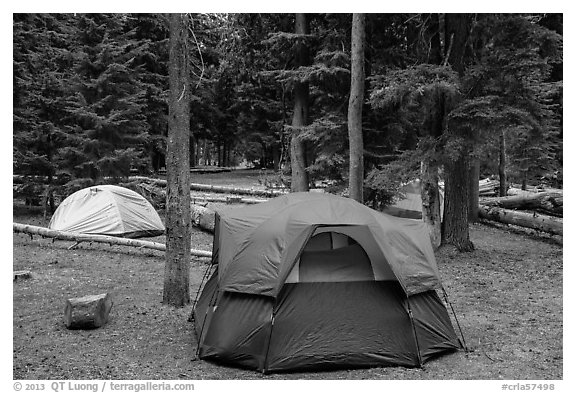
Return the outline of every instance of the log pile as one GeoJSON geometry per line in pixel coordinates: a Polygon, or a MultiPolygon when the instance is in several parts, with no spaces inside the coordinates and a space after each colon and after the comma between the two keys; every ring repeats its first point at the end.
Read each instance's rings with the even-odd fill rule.
{"type": "Polygon", "coordinates": [[[485,206],[498,207],[506,209],[532,210],[557,217],[563,217],[563,194],[558,192],[541,192],[539,193],[532,193],[516,195],[498,198],[494,198],[486,199],[481,203],[485,206]]]}
{"type": "Polygon", "coordinates": [[[498,192],[499,185],[499,181],[497,180],[485,179],[479,181],[479,196],[496,196],[498,192]]]}
{"type": "Polygon", "coordinates": [[[510,196],[495,198],[488,198],[481,200],[479,208],[479,216],[482,218],[503,223],[529,228],[556,235],[563,235],[563,195],[562,190],[549,190],[540,192],[526,191],[511,188],[509,191],[510,196]]]}
{"type": "Polygon", "coordinates": [[[479,208],[479,216],[482,218],[507,224],[517,225],[522,227],[526,227],[556,235],[563,235],[563,223],[562,219],[545,215],[539,214],[535,212],[525,212],[480,205],[479,208]]]}

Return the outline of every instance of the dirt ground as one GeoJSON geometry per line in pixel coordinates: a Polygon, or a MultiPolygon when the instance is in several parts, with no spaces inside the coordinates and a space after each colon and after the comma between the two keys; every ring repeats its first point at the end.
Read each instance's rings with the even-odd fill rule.
{"type": "MultiPolygon", "coordinates": [[[[178,309],[161,304],[165,254],[157,251],[99,244],[80,244],[77,248],[68,250],[72,243],[18,234],[13,235],[13,270],[31,270],[32,278],[13,281],[13,379],[20,379],[305,379],[390,379],[394,380],[441,379],[492,380],[496,379],[559,380],[563,378],[563,291],[562,240],[492,225],[476,224],[471,227],[471,236],[477,251],[462,254],[450,249],[442,249],[436,254],[439,268],[470,352],[456,352],[431,361],[421,369],[394,367],[303,373],[263,375],[257,372],[233,368],[195,359],[196,345],[192,324],[187,321],[191,306],[178,309]],[[110,293],[114,302],[108,324],[96,330],[67,330],[63,322],[65,299],[98,293],[110,293]]],[[[45,226],[49,223],[40,213],[14,205],[14,222],[45,226]]],[[[207,266],[207,260],[194,259],[191,263],[191,293],[194,298],[207,266]]],[[[192,236],[193,248],[211,250],[212,235],[195,230],[192,236]]],[[[162,236],[150,240],[163,241],[162,236]]]]}

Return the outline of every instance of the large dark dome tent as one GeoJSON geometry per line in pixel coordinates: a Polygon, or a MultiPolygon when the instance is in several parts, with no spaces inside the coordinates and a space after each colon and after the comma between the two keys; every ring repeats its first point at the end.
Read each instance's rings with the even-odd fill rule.
{"type": "Polygon", "coordinates": [[[446,308],[435,290],[443,289],[427,230],[422,222],[394,217],[373,210],[353,200],[329,194],[315,193],[291,193],[257,205],[219,210],[216,215],[213,255],[214,272],[200,292],[193,311],[199,358],[267,372],[399,365],[417,368],[435,356],[461,348],[446,308]]]}

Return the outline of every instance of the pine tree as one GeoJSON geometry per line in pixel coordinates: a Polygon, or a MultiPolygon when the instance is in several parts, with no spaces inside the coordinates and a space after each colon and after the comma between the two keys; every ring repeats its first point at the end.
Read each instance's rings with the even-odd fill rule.
{"type": "Polygon", "coordinates": [[[166,147],[166,137],[168,126],[168,72],[167,68],[168,60],[168,45],[169,31],[166,16],[161,14],[134,14],[127,17],[126,31],[133,31],[133,39],[141,44],[139,49],[131,63],[133,68],[138,74],[138,78],[145,93],[143,112],[146,117],[146,122],[149,127],[149,135],[144,144],[144,148],[149,159],[149,165],[143,161],[139,171],[145,171],[149,167],[153,172],[165,167],[166,147]]]}
{"type": "Polygon", "coordinates": [[[70,98],[69,82],[72,75],[73,61],[69,38],[73,28],[70,15],[32,14],[14,14],[14,51],[13,56],[14,78],[13,100],[14,114],[13,118],[14,128],[14,173],[20,174],[49,176],[50,181],[58,172],[59,148],[65,146],[69,139],[67,133],[73,123],[68,109],[70,98]]]}
{"type": "Polygon", "coordinates": [[[130,169],[145,166],[148,160],[145,151],[145,147],[148,140],[150,127],[145,114],[147,90],[140,80],[138,71],[133,62],[140,53],[145,44],[134,39],[134,31],[126,30],[127,16],[115,14],[111,15],[91,14],[78,16],[77,24],[80,34],[76,45],[77,55],[76,76],[72,84],[76,94],[72,113],[78,125],[73,132],[75,142],[65,150],[63,166],[68,167],[74,177],[87,177],[96,180],[106,176],[121,177],[129,175],[130,169]]]}

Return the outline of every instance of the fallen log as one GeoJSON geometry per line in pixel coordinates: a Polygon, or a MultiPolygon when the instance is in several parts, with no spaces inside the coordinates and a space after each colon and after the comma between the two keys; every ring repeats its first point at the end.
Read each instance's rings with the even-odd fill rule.
{"type": "MultiPolygon", "coordinates": [[[[203,167],[198,167],[190,168],[190,173],[197,173],[201,174],[206,173],[214,173],[229,172],[235,169],[232,167],[217,167],[205,166],[203,167]]],[[[158,174],[165,175],[166,173],[166,169],[162,168],[157,171],[158,174]]]]}
{"type": "Polygon", "coordinates": [[[245,198],[239,197],[230,196],[222,197],[199,196],[191,196],[191,200],[194,202],[211,202],[215,203],[236,204],[256,204],[268,201],[266,199],[245,198]]]}
{"type": "MultiPolygon", "coordinates": [[[[267,197],[273,197],[286,194],[286,192],[275,190],[267,190],[242,188],[238,187],[220,186],[195,183],[190,183],[190,189],[192,190],[219,193],[228,193],[232,194],[256,196],[267,197]]],[[[141,181],[166,188],[167,181],[163,179],[155,179],[139,176],[134,176],[129,178],[130,181],[141,181]]]]}
{"type": "Polygon", "coordinates": [[[499,182],[496,180],[485,179],[479,181],[479,187],[478,191],[480,196],[484,196],[495,195],[497,194],[497,190],[499,186],[499,182]]]}
{"type": "Polygon", "coordinates": [[[556,192],[541,192],[539,193],[534,193],[519,195],[496,198],[487,199],[481,202],[482,205],[489,206],[498,207],[506,209],[533,210],[560,217],[563,215],[563,194],[556,192]]]}
{"type": "Polygon", "coordinates": [[[510,187],[507,191],[507,195],[510,196],[529,196],[533,195],[538,192],[537,191],[531,190],[523,190],[519,188],[514,187],[510,187]]]}
{"type": "Polygon", "coordinates": [[[216,173],[229,172],[233,170],[232,168],[228,167],[199,167],[195,168],[190,168],[190,173],[197,173],[201,174],[208,173],[216,173]]]}
{"type": "MultiPolygon", "coordinates": [[[[73,241],[77,243],[72,246],[73,247],[82,242],[107,243],[111,245],[131,246],[132,247],[152,249],[160,251],[166,251],[166,244],[155,242],[136,239],[131,239],[104,235],[84,234],[54,230],[42,227],[17,223],[13,223],[13,233],[25,233],[31,235],[38,235],[59,240],[73,241]]],[[[211,258],[213,254],[209,251],[191,249],[191,255],[204,258],[211,258]]]]}
{"type": "Polygon", "coordinates": [[[191,204],[191,221],[193,225],[211,233],[214,233],[215,221],[215,211],[211,209],[201,205],[195,204],[191,204]]]}
{"type": "MultiPolygon", "coordinates": [[[[142,182],[132,181],[134,182],[121,184],[123,185],[121,186],[134,190],[146,198],[155,208],[160,209],[165,208],[166,197],[166,193],[165,189],[159,186],[142,182]]],[[[260,198],[246,198],[239,196],[226,196],[222,197],[206,196],[207,195],[201,196],[191,195],[191,200],[193,203],[202,202],[208,202],[230,204],[256,204],[268,201],[268,199],[260,198]]]]}
{"type": "Polygon", "coordinates": [[[507,224],[510,224],[530,228],[557,235],[563,235],[563,223],[562,219],[535,213],[531,213],[505,209],[497,207],[479,205],[479,216],[482,218],[507,224]]]}

